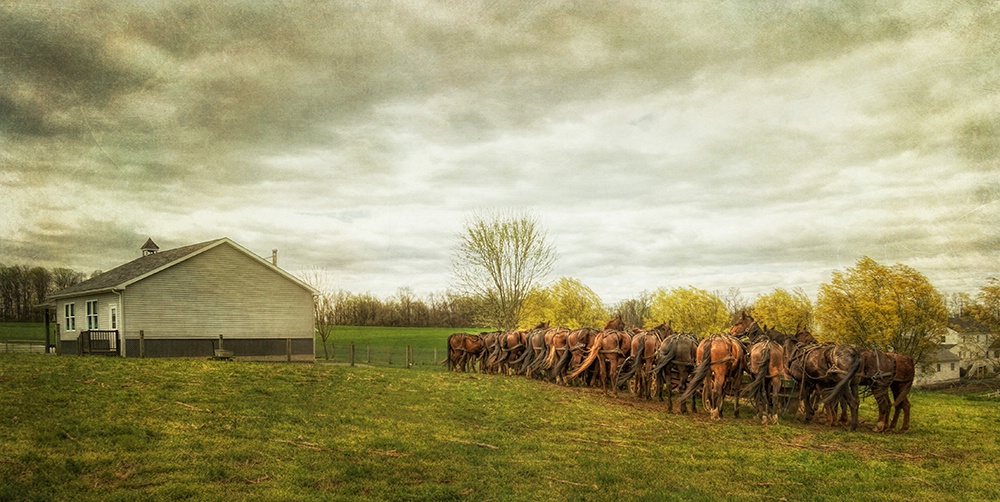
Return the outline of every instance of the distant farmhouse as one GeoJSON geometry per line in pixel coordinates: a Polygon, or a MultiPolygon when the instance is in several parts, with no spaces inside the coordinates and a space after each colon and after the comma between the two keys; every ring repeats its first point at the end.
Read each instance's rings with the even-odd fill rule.
{"type": "Polygon", "coordinates": [[[315,360],[313,313],[314,288],[278,267],[276,251],[269,262],[226,237],[160,252],[151,238],[141,247],[141,257],[83,282],[47,296],[46,307],[55,310],[58,335],[55,346],[58,354],[103,354],[127,357],[187,357],[220,356],[260,360],[315,360]]]}
{"type": "Polygon", "coordinates": [[[918,370],[914,384],[918,387],[929,387],[960,382],[960,378],[987,378],[995,376],[1000,370],[1000,344],[995,337],[987,332],[978,331],[975,327],[960,326],[968,331],[961,333],[949,327],[941,337],[934,363],[925,369],[918,370]]]}

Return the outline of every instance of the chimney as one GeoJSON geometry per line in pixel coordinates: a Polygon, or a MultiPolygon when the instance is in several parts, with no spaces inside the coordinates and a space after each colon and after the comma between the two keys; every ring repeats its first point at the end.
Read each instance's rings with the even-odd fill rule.
{"type": "Polygon", "coordinates": [[[153,254],[157,252],[159,248],[149,237],[145,243],[141,248],[142,255],[145,256],[153,254]]]}
{"type": "Polygon", "coordinates": [[[277,254],[278,250],[276,249],[272,249],[272,253],[271,260],[273,265],[277,267],[277,260],[278,262],[277,254]]]}

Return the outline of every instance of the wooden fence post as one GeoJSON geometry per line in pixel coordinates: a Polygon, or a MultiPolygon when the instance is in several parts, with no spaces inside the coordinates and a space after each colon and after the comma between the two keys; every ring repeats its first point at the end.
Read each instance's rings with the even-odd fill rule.
{"type": "Polygon", "coordinates": [[[392,349],[393,348],[389,347],[387,349],[387,364],[391,366],[392,362],[392,349]]]}
{"type": "Polygon", "coordinates": [[[350,366],[355,366],[355,344],[351,341],[350,348],[350,366]]]}
{"type": "Polygon", "coordinates": [[[366,364],[371,364],[371,350],[370,345],[367,345],[366,343],[366,354],[367,352],[366,364]]]}
{"type": "Polygon", "coordinates": [[[145,343],[144,330],[139,330],[139,358],[145,358],[145,343]]]}
{"type": "Polygon", "coordinates": [[[286,338],[286,348],[287,362],[291,362],[292,358],[292,339],[290,338],[286,338]]]}

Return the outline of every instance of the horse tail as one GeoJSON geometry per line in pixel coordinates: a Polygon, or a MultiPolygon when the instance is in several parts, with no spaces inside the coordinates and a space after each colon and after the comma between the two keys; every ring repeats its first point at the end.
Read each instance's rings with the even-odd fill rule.
{"type": "Polygon", "coordinates": [[[454,371],[454,363],[453,358],[454,350],[452,342],[458,335],[458,333],[453,333],[448,337],[447,358],[447,367],[449,371],[454,371]]]}
{"type": "Polygon", "coordinates": [[[770,343],[765,343],[760,355],[759,365],[755,371],[751,364],[747,366],[755,376],[746,389],[744,389],[743,395],[749,397],[753,397],[758,395],[764,389],[764,385],[766,381],[770,362],[770,343]]]}
{"type": "Polygon", "coordinates": [[[644,348],[645,343],[640,343],[635,354],[630,355],[623,364],[623,369],[619,373],[619,375],[616,381],[616,385],[620,387],[635,375],[642,365],[642,361],[644,348]],[[629,362],[633,363],[628,367],[629,362]]]}
{"type": "Polygon", "coordinates": [[[839,396],[855,377],[861,365],[861,358],[856,350],[852,350],[853,355],[851,363],[846,373],[838,383],[834,387],[828,396],[823,401],[824,404],[829,404],[836,400],[839,396]]]}
{"type": "MultiPolygon", "coordinates": [[[[600,352],[601,345],[605,336],[605,332],[601,330],[595,337],[591,345],[591,349],[587,356],[578,368],[574,370],[571,374],[566,377],[569,379],[573,379],[577,377],[589,368],[597,358],[600,352]]],[[[567,354],[569,351],[567,348],[567,354]]]]}
{"type": "Polygon", "coordinates": [[[553,346],[549,347],[548,354],[544,359],[543,368],[547,369],[551,368],[555,365],[557,356],[556,355],[556,349],[555,345],[551,345],[553,346]]]}
{"type": "Polygon", "coordinates": [[[905,381],[902,386],[900,392],[896,397],[892,406],[897,409],[907,399],[913,383],[913,379],[905,381]]]}
{"type": "Polygon", "coordinates": [[[653,369],[653,374],[659,374],[666,366],[672,362],[676,354],[677,344],[677,340],[675,339],[670,341],[665,352],[658,352],[656,356],[656,363],[653,369]]]}
{"type": "Polygon", "coordinates": [[[553,365],[550,374],[550,379],[555,379],[556,377],[563,369],[568,363],[572,355],[572,353],[568,346],[567,346],[565,350],[558,360],[553,365]]]}
{"type": "Polygon", "coordinates": [[[546,361],[548,357],[549,348],[545,346],[543,341],[542,349],[537,356],[532,356],[531,361],[527,365],[527,370],[529,373],[540,370],[547,367],[546,365],[546,361]]]}
{"type": "Polygon", "coordinates": [[[693,396],[697,388],[704,380],[711,366],[711,360],[710,345],[707,346],[701,363],[696,366],[695,371],[692,376],[691,376],[685,392],[680,398],[682,402],[693,396]]]}
{"type": "Polygon", "coordinates": [[[531,358],[530,356],[533,355],[533,351],[530,346],[526,345],[525,349],[522,353],[518,358],[510,362],[511,366],[520,366],[519,373],[523,373],[526,369],[531,358]]]}

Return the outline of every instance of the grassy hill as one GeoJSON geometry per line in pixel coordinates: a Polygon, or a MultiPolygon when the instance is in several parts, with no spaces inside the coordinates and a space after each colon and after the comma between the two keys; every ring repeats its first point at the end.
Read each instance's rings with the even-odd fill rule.
{"type": "Polygon", "coordinates": [[[863,429],[856,432],[790,421],[766,427],[751,423],[747,407],[742,418],[710,422],[705,415],[682,416],[666,413],[661,403],[640,402],[628,396],[612,398],[590,389],[567,388],[517,377],[450,373],[433,366],[415,369],[317,364],[277,364],[180,359],[139,359],[0,354],[0,500],[299,500],[360,498],[388,500],[638,500],[686,499],[887,500],[984,500],[1000,498],[997,398],[979,391],[968,395],[922,391],[914,392],[912,430],[905,434],[876,434],[868,430],[876,415],[870,397],[862,405],[863,429]]]}

